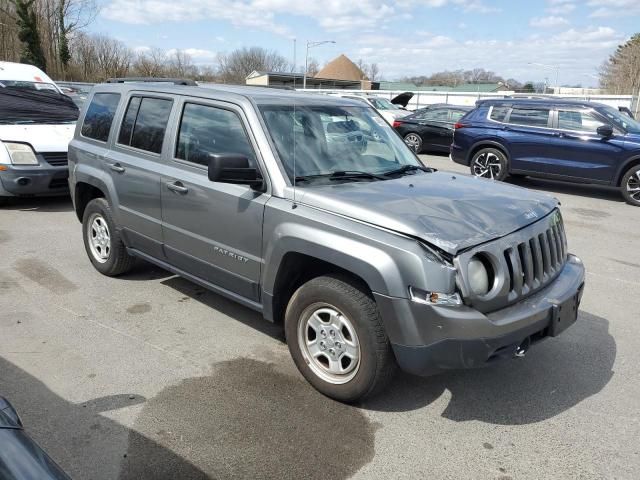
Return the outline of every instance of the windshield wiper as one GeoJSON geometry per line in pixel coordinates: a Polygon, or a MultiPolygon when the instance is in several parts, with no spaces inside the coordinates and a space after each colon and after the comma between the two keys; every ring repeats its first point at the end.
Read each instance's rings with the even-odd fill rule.
{"type": "Polygon", "coordinates": [[[429,172],[430,173],[435,170],[429,168],[416,165],[405,165],[397,169],[386,171],[381,175],[388,176],[397,175],[401,175],[408,172],[417,171],[429,172]]]}
{"type": "Polygon", "coordinates": [[[350,179],[364,179],[387,180],[384,176],[369,172],[350,170],[346,170],[344,171],[336,171],[328,173],[298,176],[295,178],[296,182],[301,181],[308,181],[313,179],[326,178],[332,181],[350,179]]]}

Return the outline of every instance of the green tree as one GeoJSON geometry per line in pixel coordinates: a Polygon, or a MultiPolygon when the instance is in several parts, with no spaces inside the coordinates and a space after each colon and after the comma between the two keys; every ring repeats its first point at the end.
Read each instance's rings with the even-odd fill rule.
{"type": "Polygon", "coordinates": [[[18,37],[23,44],[23,49],[20,56],[20,62],[34,65],[46,72],[46,59],[41,45],[40,34],[38,30],[38,21],[36,13],[33,7],[35,0],[14,0],[16,9],[18,32],[18,37]]]}

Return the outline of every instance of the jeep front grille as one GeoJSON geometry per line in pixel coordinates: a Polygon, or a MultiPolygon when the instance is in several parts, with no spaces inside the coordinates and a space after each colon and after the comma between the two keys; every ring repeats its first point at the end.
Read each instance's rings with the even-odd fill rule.
{"type": "Polygon", "coordinates": [[[536,292],[553,281],[563,268],[567,258],[567,242],[561,215],[557,209],[553,212],[536,222],[517,231],[488,243],[469,249],[458,256],[454,261],[458,270],[458,286],[466,303],[485,313],[491,312],[517,302],[536,292]],[[467,280],[467,270],[470,259],[480,256],[493,270],[490,276],[492,284],[488,293],[484,295],[473,294],[467,280]]]}
{"type": "Polygon", "coordinates": [[[562,223],[560,222],[525,241],[506,249],[504,255],[508,269],[507,274],[509,278],[509,292],[521,296],[544,285],[561,269],[565,262],[567,253],[566,239],[562,223]]]}

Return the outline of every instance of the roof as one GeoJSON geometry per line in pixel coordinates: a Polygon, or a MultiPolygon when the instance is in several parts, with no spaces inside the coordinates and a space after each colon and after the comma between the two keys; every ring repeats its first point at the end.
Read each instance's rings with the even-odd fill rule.
{"type": "Polygon", "coordinates": [[[0,81],[3,80],[24,81],[31,82],[54,83],[52,79],[46,75],[43,71],[33,65],[11,62],[0,61],[0,81]]]}
{"type": "Polygon", "coordinates": [[[591,102],[584,100],[577,100],[561,98],[555,98],[551,97],[547,98],[512,98],[507,97],[503,98],[484,99],[476,101],[476,105],[489,104],[493,105],[497,104],[514,105],[512,104],[539,105],[547,105],[551,104],[556,105],[579,106],[592,106],[597,104],[597,102],[591,102]]]}
{"type": "Polygon", "coordinates": [[[325,105],[348,106],[361,106],[360,102],[332,96],[301,92],[293,90],[251,86],[216,84],[202,84],[198,86],[181,86],[170,84],[132,83],[108,83],[97,84],[93,90],[97,92],[106,92],[110,91],[124,93],[133,90],[160,93],[176,94],[195,97],[232,101],[239,103],[247,101],[257,104],[293,105],[325,105]]]}
{"type": "Polygon", "coordinates": [[[343,54],[342,54],[330,62],[315,75],[315,78],[323,78],[343,80],[354,81],[369,80],[361,69],[347,57],[343,54]]]}
{"type": "MultiPolygon", "coordinates": [[[[304,77],[304,73],[285,72],[259,71],[254,71],[246,77],[248,79],[266,75],[274,77],[293,78],[302,80],[304,77]]],[[[318,76],[307,76],[307,81],[310,81],[310,79],[314,79],[316,81],[325,81],[329,82],[336,81],[355,82],[352,80],[345,80],[334,78],[326,78],[318,76]]]]}

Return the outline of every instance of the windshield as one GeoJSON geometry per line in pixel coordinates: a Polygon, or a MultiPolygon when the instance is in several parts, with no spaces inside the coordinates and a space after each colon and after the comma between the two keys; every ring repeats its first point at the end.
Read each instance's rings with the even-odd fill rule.
{"type": "Polygon", "coordinates": [[[44,82],[17,81],[15,80],[0,80],[0,88],[9,88],[27,90],[32,90],[39,91],[44,90],[53,91],[59,93],[57,88],[53,84],[44,82]]]}
{"type": "Polygon", "coordinates": [[[615,125],[622,128],[630,133],[640,133],[640,123],[627,115],[620,112],[616,109],[612,107],[608,106],[604,106],[597,109],[604,115],[614,122],[615,125]]]}
{"type": "Polygon", "coordinates": [[[423,167],[419,161],[388,124],[368,107],[340,106],[298,106],[264,105],[259,107],[274,145],[288,176],[293,184],[295,163],[295,178],[309,176],[330,174],[334,172],[354,172],[378,175],[393,171],[405,166],[423,167]]]}
{"type": "Polygon", "coordinates": [[[60,93],[54,85],[50,83],[4,80],[0,80],[0,124],[55,124],[75,122],[78,117],[78,108],[70,98],[60,93]]]}
{"type": "Polygon", "coordinates": [[[373,104],[376,109],[381,110],[395,110],[399,109],[396,105],[392,104],[389,100],[383,98],[377,97],[369,97],[370,102],[373,104]]]}

